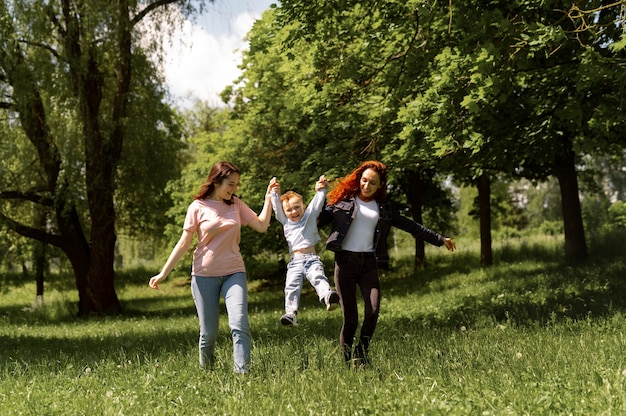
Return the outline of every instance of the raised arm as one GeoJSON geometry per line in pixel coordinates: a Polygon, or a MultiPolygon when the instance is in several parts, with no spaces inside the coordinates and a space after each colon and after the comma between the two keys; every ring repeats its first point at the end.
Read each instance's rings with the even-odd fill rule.
{"type": "Polygon", "coordinates": [[[287,223],[287,218],[282,207],[282,204],[280,200],[280,185],[278,182],[277,184],[270,193],[272,208],[274,212],[276,219],[283,225],[287,223]]]}
{"type": "Polygon", "coordinates": [[[273,177],[268,186],[265,196],[264,204],[260,214],[249,222],[248,226],[254,230],[261,233],[265,233],[269,227],[269,223],[271,218],[271,192],[276,189],[279,185],[275,177],[273,177]]]}
{"type": "Polygon", "coordinates": [[[324,175],[321,175],[315,186],[316,193],[313,198],[309,204],[308,208],[313,215],[317,218],[324,207],[328,185],[328,181],[324,175]]]}

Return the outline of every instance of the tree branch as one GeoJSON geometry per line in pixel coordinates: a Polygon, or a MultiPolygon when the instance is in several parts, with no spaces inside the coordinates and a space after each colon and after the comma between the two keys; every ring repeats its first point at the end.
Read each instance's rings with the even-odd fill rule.
{"type": "Polygon", "coordinates": [[[12,199],[19,200],[28,201],[40,204],[47,207],[53,207],[53,202],[52,198],[48,197],[42,196],[34,192],[8,191],[2,191],[0,194],[0,199],[12,199]]]}
{"type": "Polygon", "coordinates": [[[181,0],[158,0],[143,8],[138,14],[134,16],[130,22],[130,26],[133,27],[140,21],[148,14],[154,10],[160,7],[179,2],[181,0]]]}
{"type": "Polygon", "coordinates": [[[48,51],[49,52],[56,58],[60,61],[64,61],[63,60],[60,54],[51,46],[44,43],[36,42],[31,42],[26,39],[22,39],[19,41],[29,46],[33,46],[41,48],[48,51]]]}
{"type": "Polygon", "coordinates": [[[47,233],[39,229],[27,226],[16,221],[0,213],[0,225],[3,225],[15,232],[25,237],[34,239],[54,246],[62,248],[63,244],[63,239],[58,235],[47,233]]]}

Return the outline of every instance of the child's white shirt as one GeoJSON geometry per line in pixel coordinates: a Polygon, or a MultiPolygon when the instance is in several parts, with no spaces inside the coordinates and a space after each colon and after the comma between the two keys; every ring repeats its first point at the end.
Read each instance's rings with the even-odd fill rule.
{"type": "Polygon", "coordinates": [[[277,220],[282,224],[285,237],[289,247],[289,252],[292,253],[297,250],[313,246],[321,240],[319,234],[317,224],[317,218],[324,206],[327,190],[324,188],[317,191],[314,197],[307,207],[302,218],[297,222],[288,219],[283,210],[279,195],[273,191],[271,192],[272,206],[277,220]]]}

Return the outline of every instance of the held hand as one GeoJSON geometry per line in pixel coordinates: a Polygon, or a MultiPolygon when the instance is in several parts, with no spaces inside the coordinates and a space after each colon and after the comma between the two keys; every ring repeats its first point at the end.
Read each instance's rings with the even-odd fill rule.
{"type": "Polygon", "coordinates": [[[278,193],[280,193],[280,183],[278,182],[276,177],[273,177],[270,182],[267,189],[266,196],[269,196],[272,191],[278,193]]]}
{"type": "Polygon", "coordinates": [[[320,190],[320,189],[324,189],[328,187],[329,182],[325,175],[321,175],[319,178],[319,179],[315,186],[315,190],[316,192],[320,190]]]}
{"type": "Polygon", "coordinates": [[[446,248],[450,251],[455,251],[456,247],[456,245],[452,239],[448,238],[444,238],[444,244],[446,248]]]}

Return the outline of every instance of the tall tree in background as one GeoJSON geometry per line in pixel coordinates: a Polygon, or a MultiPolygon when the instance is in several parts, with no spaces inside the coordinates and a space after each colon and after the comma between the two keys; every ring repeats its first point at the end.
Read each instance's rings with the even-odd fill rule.
{"type": "MultiPolygon", "coordinates": [[[[409,67],[424,67],[424,61],[409,59],[418,41],[418,17],[414,8],[406,7],[403,1],[384,2],[384,8],[374,2],[351,3],[286,1],[279,7],[266,12],[249,33],[250,47],[244,57],[241,84],[225,92],[225,98],[235,100],[234,119],[229,135],[231,143],[240,142],[232,151],[237,154],[264,154],[264,161],[253,168],[279,175],[285,188],[308,189],[313,178],[322,173],[336,179],[346,174],[359,162],[367,158],[382,158],[385,148],[403,127],[395,122],[398,110],[403,104],[401,95],[415,79],[410,76],[409,67]]],[[[433,165],[413,159],[388,157],[384,160],[390,168],[398,170],[398,184],[404,172],[415,171],[415,177],[433,165]]],[[[408,181],[412,189],[402,190],[411,201],[419,201],[418,186],[408,181]]],[[[422,205],[413,208],[414,218],[419,220],[422,205]]],[[[415,261],[422,264],[423,257],[415,261]]]]}
{"type": "MultiPolygon", "coordinates": [[[[285,0],[252,29],[250,50],[242,66],[247,83],[236,91],[239,127],[250,126],[244,148],[254,153],[269,152],[268,166],[287,166],[290,171],[309,172],[317,164],[327,172],[340,173],[355,160],[378,156],[402,171],[436,169],[454,176],[459,182],[480,184],[481,202],[489,203],[489,178],[501,174],[542,180],[554,175],[560,183],[565,239],[565,256],[570,262],[586,258],[587,252],[578,193],[577,173],[585,154],[602,151],[621,153],[625,115],[623,101],[625,78],[623,53],[609,47],[622,36],[623,28],[619,7],[606,7],[603,1],[491,1],[463,0],[446,2],[404,1],[365,1],[357,2],[285,0]],[[586,10],[583,32],[575,10],[586,10]]],[[[482,257],[490,262],[490,236],[485,236],[482,257]]],[[[483,233],[490,229],[488,218],[484,218],[483,233]]],[[[490,215],[486,206],[480,212],[490,215]]]]}
{"type": "Polygon", "coordinates": [[[75,273],[79,297],[79,314],[120,312],[121,308],[114,286],[114,257],[118,209],[124,206],[126,219],[137,213],[134,224],[149,224],[143,212],[149,203],[164,199],[163,189],[168,176],[176,171],[177,123],[173,114],[163,103],[164,92],[156,70],[147,58],[146,44],[138,27],[148,16],[156,23],[196,9],[191,1],[160,0],[154,1],[119,0],[114,2],[83,0],[25,1],[0,2],[0,107],[15,134],[2,139],[0,146],[24,136],[31,146],[20,163],[2,166],[16,181],[2,184],[0,191],[0,224],[22,235],[59,247],[67,256],[75,273]],[[19,213],[33,205],[44,207],[52,220],[43,228],[19,213]]]}
{"type": "MultiPolygon", "coordinates": [[[[598,1],[583,2],[585,7],[596,10],[597,14],[592,20],[595,29],[581,34],[570,20],[568,11],[575,7],[575,3],[564,1],[538,2],[491,2],[485,5],[470,1],[456,1],[447,6],[449,28],[447,37],[436,31],[444,46],[432,62],[431,73],[423,93],[409,103],[401,116],[405,128],[402,137],[409,139],[412,135],[427,136],[427,140],[422,142],[422,152],[448,157],[461,157],[459,166],[473,166],[477,172],[502,172],[534,179],[544,179],[553,174],[560,184],[565,235],[565,255],[568,261],[577,261],[588,257],[580,207],[577,173],[585,154],[616,150],[624,145],[617,132],[623,129],[626,116],[623,100],[625,80],[624,57],[607,46],[620,37],[619,9],[599,11],[602,3],[598,1]]],[[[442,27],[444,10],[431,10],[432,21],[442,27]]]]}

